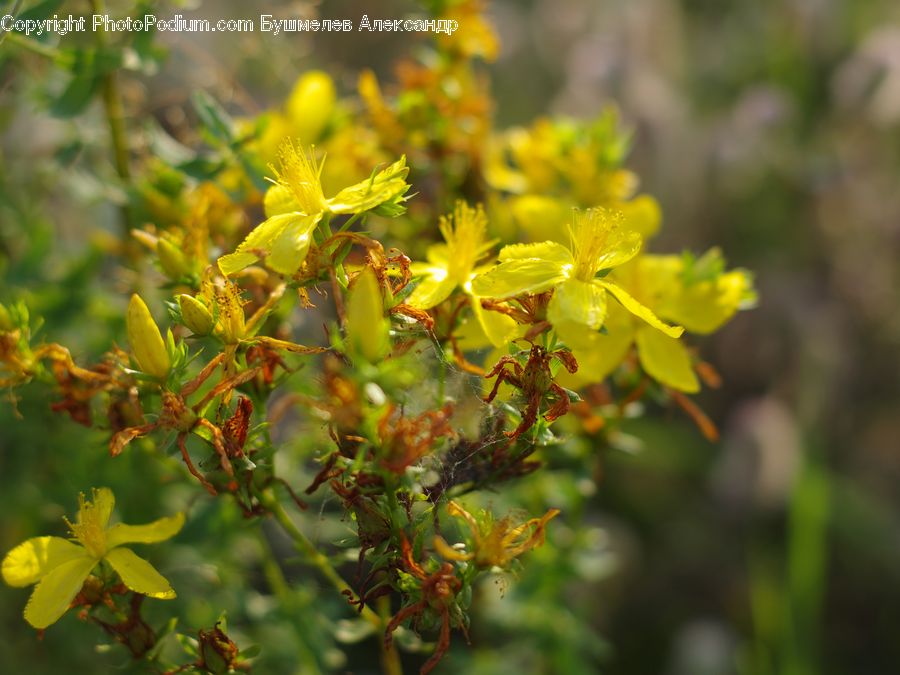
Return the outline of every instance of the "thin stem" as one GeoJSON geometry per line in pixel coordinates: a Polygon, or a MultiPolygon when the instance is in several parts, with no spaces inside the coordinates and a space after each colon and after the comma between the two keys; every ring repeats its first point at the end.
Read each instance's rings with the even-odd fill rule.
{"type": "MultiPolygon", "coordinates": [[[[359,602],[357,597],[334,568],[328,557],[321,553],[294,523],[282,506],[275,498],[271,491],[267,490],[261,496],[261,501],[263,505],[274,517],[276,521],[294,542],[299,552],[305,556],[307,562],[317,568],[338,592],[349,597],[353,602],[359,602]]],[[[363,607],[361,616],[378,628],[382,628],[383,623],[381,618],[368,607],[363,607]]]]}
{"type": "Polygon", "coordinates": [[[0,44],[3,39],[7,39],[12,43],[17,45],[27,50],[55,61],[62,64],[66,63],[70,60],[65,55],[55,48],[26,37],[18,33],[10,31],[0,34],[0,44]]]}
{"type": "MultiPolygon", "coordinates": [[[[395,643],[392,641],[390,646],[385,645],[385,641],[379,638],[380,655],[382,670],[385,675],[403,675],[402,665],[395,643]]],[[[376,601],[379,615],[383,626],[387,626],[391,618],[390,603],[390,596],[381,596],[376,601]]]]}
{"type": "MultiPolygon", "coordinates": [[[[117,71],[112,71],[103,76],[103,101],[113,150],[115,169],[122,182],[127,185],[131,179],[126,130],[124,120],[124,110],[118,84],[117,71]]],[[[131,217],[127,205],[121,208],[122,224],[124,231],[124,241],[129,241],[130,232],[132,228],[131,217]]],[[[91,0],[92,9],[94,14],[105,14],[104,0],[91,0]]],[[[96,32],[96,40],[98,47],[102,49],[106,46],[106,31],[102,29],[96,32]]]]}
{"type": "MultiPolygon", "coordinates": [[[[270,588],[287,615],[296,617],[300,613],[291,611],[295,597],[276,559],[270,543],[265,535],[261,530],[257,530],[262,553],[262,562],[263,572],[270,588]]],[[[298,633],[297,645],[300,655],[310,670],[305,672],[320,672],[319,666],[314,654],[305,642],[303,633],[298,625],[293,621],[298,633]]]]}

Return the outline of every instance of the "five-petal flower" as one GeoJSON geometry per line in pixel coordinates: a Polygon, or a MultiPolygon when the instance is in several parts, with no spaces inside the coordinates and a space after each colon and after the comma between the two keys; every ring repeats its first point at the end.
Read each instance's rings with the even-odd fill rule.
{"type": "Polygon", "coordinates": [[[478,273],[486,271],[488,267],[478,265],[497,241],[487,239],[487,218],[481,206],[473,208],[463,201],[458,201],[451,216],[441,217],[439,227],[446,243],[429,246],[426,253],[427,262],[411,264],[411,272],[422,279],[407,300],[407,304],[418,309],[429,310],[447,299],[455,288],[460,287],[470,297],[472,309],[483,332],[495,346],[504,345],[516,327],[513,320],[501,314],[484,311],[480,303],[480,299],[472,290],[472,281],[478,273]]]}
{"type": "Polygon", "coordinates": [[[253,230],[233,252],[218,258],[218,267],[225,276],[231,275],[261,260],[271,269],[281,274],[292,275],[297,272],[309,252],[316,227],[326,214],[359,214],[376,209],[388,215],[396,215],[403,212],[404,196],[410,186],[405,180],[409,170],[404,157],[362,182],[345,188],[330,200],[324,196],[321,180],[322,164],[315,159],[314,150],[298,149],[292,142],[282,146],[275,184],[267,191],[264,204],[267,219],[253,230]]]}
{"type": "Polygon", "coordinates": [[[20,587],[37,584],[26,606],[24,617],[34,628],[43,629],[55,622],[63,615],[93,569],[102,561],[107,562],[118,574],[125,585],[134,592],[158,599],[173,599],[175,594],[168,581],[149,563],[124,546],[129,543],[153,543],[166,540],[178,533],[184,522],[184,513],[162,518],[145,525],[108,524],[114,505],[114,494],[107,488],[94,489],[91,502],[80,494],[80,507],[75,523],[67,522],[75,541],[52,536],[46,536],[29,539],[10,551],[2,561],[2,577],[9,586],[20,587]]]}
{"type": "Polygon", "coordinates": [[[666,325],[649,309],[616,284],[603,278],[597,278],[598,273],[624,264],[640,252],[642,237],[637,233],[622,227],[619,216],[599,207],[583,212],[574,211],[573,223],[569,227],[570,243],[568,247],[552,241],[533,244],[517,244],[504,247],[499,254],[500,264],[472,280],[472,291],[479,296],[491,298],[504,298],[556,289],[547,309],[547,319],[556,326],[568,323],[577,324],[595,330],[602,326],[607,316],[607,295],[611,294],[627,310],[653,327],[675,339],[683,333],[683,327],[666,325]]]}

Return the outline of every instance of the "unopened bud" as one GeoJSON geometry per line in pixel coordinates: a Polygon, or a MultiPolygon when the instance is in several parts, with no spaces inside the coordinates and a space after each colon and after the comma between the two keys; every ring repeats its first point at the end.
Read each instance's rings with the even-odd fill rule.
{"type": "Polygon", "coordinates": [[[156,251],[162,268],[165,274],[170,278],[175,280],[180,278],[189,272],[189,267],[183,252],[168,240],[161,238],[157,244],[156,251]]]}
{"type": "Polygon", "coordinates": [[[334,83],[329,75],[321,71],[314,70],[306,73],[298,79],[286,103],[287,116],[293,125],[294,133],[302,144],[316,142],[331,118],[335,107],[336,93],[334,83]]]}
{"type": "Polygon", "coordinates": [[[360,355],[371,363],[375,363],[386,355],[389,350],[389,323],[384,316],[384,306],[378,282],[372,269],[367,267],[362,272],[350,290],[347,306],[346,330],[350,349],[352,353],[360,355]]]}
{"type": "Polygon", "coordinates": [[[214,325],[214,320],[212,314],[204,304],[192,296],[185,294],[178,295],[178,301],[183,322],[195,335],[204,336],[212,332],[214,325]]]}
{"type": "Polygon", "coordinates": [[[217,626],[208,631],[203,630],[199,631],[199,647],[202,664],[206,671],[218,675],[231,672],[237,664],[239,651],[235,643],[217,626]]]}
{"type": "Polygon", "coordinates": [[[166,347],[158,327],[154,321],[146,304],[138,295],[134,293],[129,304],[126,320],[128,337],[134,358],[140,370],[161,379],[168,375],[171,363],[166,347]]]}

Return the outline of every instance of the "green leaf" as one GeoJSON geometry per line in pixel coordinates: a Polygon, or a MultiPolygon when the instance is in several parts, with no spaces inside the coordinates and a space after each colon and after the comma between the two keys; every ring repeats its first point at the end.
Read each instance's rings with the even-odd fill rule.
{"type": "Polygon", "coordinates": [[[231,144],[235,137],[233,120],[220,104],[206,92],[201,90],[194,93],[192,97],[192,104],[203,126],[213,138],[226,144],[231,144]]]}
{"type": "Polygon", "coordinates": [[[67,118],[77,116],[86,108],[99,90],[102,80],[95,70],[93,58],[82,58],[76,60],[73,70],[75,74],[65,87],[61,94],[51,101],[49,108],[50,113],[56,117],[67,118]]]}
{"type": "Polygon", "coordinates": [[[260,654],[262,650],[262,646],[255,644],[240,650],[240,655],[241,659],[250,659],[254,658],[260,654]]]}

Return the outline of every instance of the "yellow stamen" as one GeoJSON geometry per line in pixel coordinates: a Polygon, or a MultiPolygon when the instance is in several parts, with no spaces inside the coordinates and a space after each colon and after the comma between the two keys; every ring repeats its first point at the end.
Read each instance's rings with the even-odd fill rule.
{"type": "Polygon", "coordinates": [[[588,282],[592,280],[599,269],[598,264],[602,254],[607,250],[610,244],[611,235],[620,227],[621,218],[619,214],[612,214],[604,208],[592,208],[583,213],[576,211],[573,216],[573,224],[569,225],[570,245],[575,261],[573,276],[582,281],[588,282]]]}
{"type": "Polygon", "coordinates": [[[279,157],[280,163],[280,170],[275,171],[278,182],[290,190],[301,211],[306,215],[312,215],[326,210],[326,203],[320,180],[322,165],[315,160],[314,148],[310,148],[308,152],[302,149],[298,149],[292,142],[287,142],[281,148],[279,157]]]}
{"type": "MultiPolygon", "coordinates": [[[[79,511],[74,524],[65,517],[65,520],[69,527],[72,534],[85,549],[93,556],[100,559],[107,553],[106,524],[106,514],[93,502],[87,500],[82,492],[79,496],[79,511]]],[[[96,502],[96,490],[93,496],[96,502]]]]}
{"type": "Polygon", "coordinates": [[[468,280],[473,268],[494,242],[485,242],[487,230],[487,218],[482,206],[474,208],[462,201],[457,201],[452,217],[441,216],[439,228],[447,243],[448,255],[448,274],[462,284],[468,280]]]}

